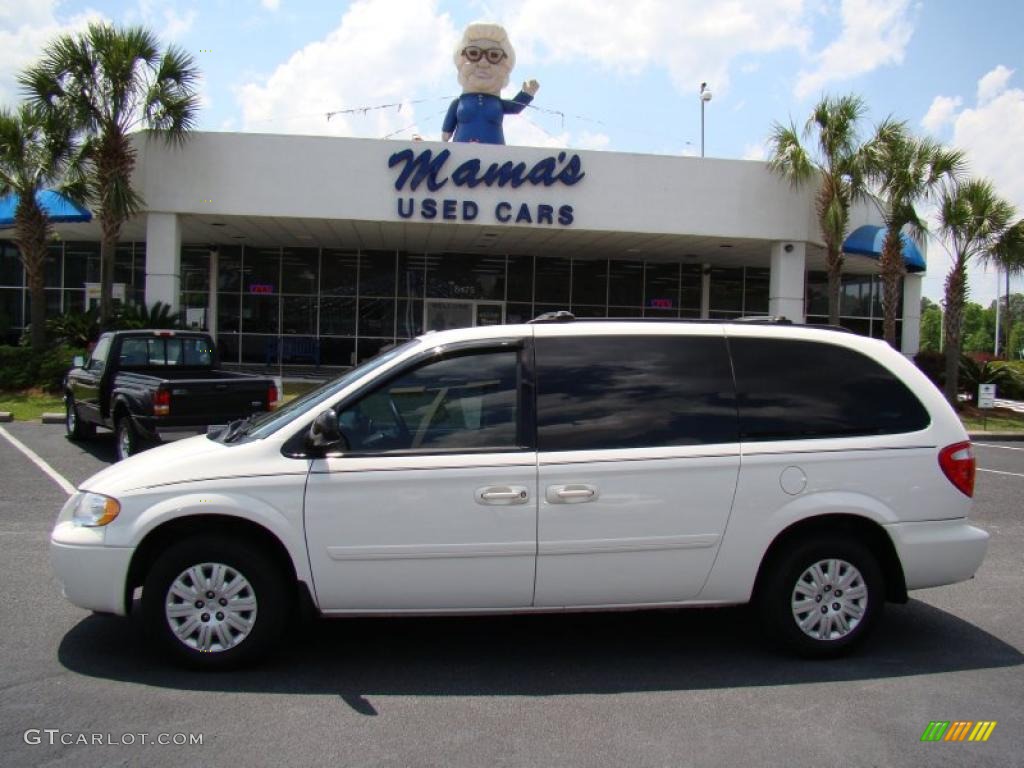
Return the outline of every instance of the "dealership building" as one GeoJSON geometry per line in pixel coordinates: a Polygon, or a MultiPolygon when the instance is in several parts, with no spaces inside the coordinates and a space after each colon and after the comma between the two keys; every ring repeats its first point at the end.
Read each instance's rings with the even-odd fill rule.
{"type": "MultiPolygon", "coordinates": [[[[181,148],[139,135],[136,186],[145,200],[145,211],[124,227],[115,265],[115,296],[128,301],[170,304],[189,325],[209,329],[218,339],[225,362],[268,367],[345,367],[373,355],[383,347],[431,329],[524,321],[551,310],[568,310],[581,317],[725,318],[771,314],[802,322],[827,322],[825,255],[813,208],[813,185],[797,190],[770,172],[764,162],[509,146],[229,133],[197,133],[181,148]]],[[[82,309],[98,295],[100,227],[97,221],[59,224],[46,273],[48,315],[82,309]]],[[[860,245],[846,256],[841,302],[842,324],[861,334],[882,335],[882,315],[877,253],[860,245]]],[[[24,276],[12,242],[0,239],[0,331],[15,341],[30,316],[24,276]]],[[[899,332],[904,354],[918,350],[923,259],[909,244],[899,332]]],[[[873,207],[855,209],[848,242],[870,242],[882,222],[873,207]]]]}

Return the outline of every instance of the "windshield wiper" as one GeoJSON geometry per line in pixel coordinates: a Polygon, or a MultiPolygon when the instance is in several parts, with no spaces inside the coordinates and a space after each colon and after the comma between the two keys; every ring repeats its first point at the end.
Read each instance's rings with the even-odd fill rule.
{"type": "Polygon", "coordinates": [[[226,443],[234,440],[247,434],[252,424],[251,416],[243,419],[239,419],[229,423],[219,438],[226,443]]]}

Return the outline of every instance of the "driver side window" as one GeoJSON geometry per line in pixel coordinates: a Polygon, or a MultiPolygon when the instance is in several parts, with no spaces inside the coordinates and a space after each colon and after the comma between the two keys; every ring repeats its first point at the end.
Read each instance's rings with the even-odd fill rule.
{"type": "Polygon", "coordinates": [[[345,409],[339,416],[339,424],[349,446],[349,454],[414,451],[517,450],[522,442],[519,437],[518,352],[513,349],[456,356],[427,364],[399,376],[345,409]]]}

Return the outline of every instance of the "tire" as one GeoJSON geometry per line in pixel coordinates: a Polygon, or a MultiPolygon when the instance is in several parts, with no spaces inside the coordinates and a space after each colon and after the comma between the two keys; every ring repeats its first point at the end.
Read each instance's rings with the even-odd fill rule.
{"type": "Polygon", "coordinates": [[[72,440],[82,440],[90,438],[95,435],[95,425],[82,421],[78,413],[74,398],[68,395],[65,402],[66,410],[65,424],[67,437],[72,440]]]}
{"type": "Polygon", "coordinates": [[[115,448],[117,461],[121,461],[140,452],[145,449],[144,443],[128,414],[122,413],[115,419],[115,448]]]}
{"type": "Polygon", "coordinates": [[[883,574],[876,557],[860,541],[832,536],[814,536],[800,541],[793,547],[768,563],[756,599],[763,623],[782,646],[806,658],[833,658],[847,653],[864,641],[882,613],[885,596],[883,574]]]}
{"type": "Polygon", "coordinates": [[[144,582],[142,597],[143,620],[150,639],[176,663],[202,670],[228,669],[251,662],[271,650],[283,634],[292,605],[285,577],[276,563],[264,550],[244,539],[231,539],[220,536],[192,537],[171,546],[156,559],[144,582]],[[199,580],[205,580],[204,591],[194,588],[199,580]]]}

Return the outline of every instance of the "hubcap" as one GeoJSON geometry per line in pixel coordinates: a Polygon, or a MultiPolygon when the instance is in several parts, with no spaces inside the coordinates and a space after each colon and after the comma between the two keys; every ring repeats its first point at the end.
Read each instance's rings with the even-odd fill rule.
{"type": "Polygon", "coordinates": [[[123,425],[118,431],[118,446],[120,457],[122,459],[130,457],[132,453],[132,437],[128,425],[123,425]]]}
{"type": "Polygon", "coordinates": [[[201,563],[186,569],[173,581],[166,596],[165,613],[169,626],[180,642],[194,650],[211,653],[221,652],[237,646],[251,633],[257,616],[257,602],[254,590],[246,578],[238,571],[230,566],[219,563],[201,563]],[[218,607],[215,613],[209,610],[214,606],[218,607]]]}
{"type": "Polygon", "coordinates": [[[864,617],[868,602],[867,586],[862,575],[857,568],[848,562],[837,559],[820,560],[806,569],[798,579],[791,596],[791,608],[793,617],[802,631],[812,639],[828,641],[841,639],[854,631],[864,617]]]}
{"type": "Polygon", "coordinates": [[[73,404],[69,404],[67,408],[67,413],[66,422],[68,431],[72,433],[75,431],[76,423],[77,419],[75,409],[73,404]]]}

